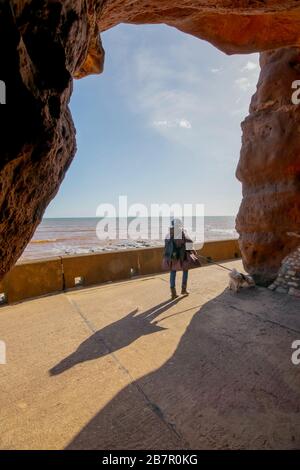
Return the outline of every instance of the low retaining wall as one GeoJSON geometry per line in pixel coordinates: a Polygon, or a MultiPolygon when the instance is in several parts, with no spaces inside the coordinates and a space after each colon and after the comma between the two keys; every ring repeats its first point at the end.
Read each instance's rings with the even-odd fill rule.
{"type": "MultiPolygon", "coordinates": [[[[15,266],[0,284],[0,295],[5,298],[5,303],[12,303],[27,299],[61,291],[79,286],[89,286],[109,282],[130,279],[135,276],[153,274],[162,272],[161,264],[163,252],[163,248],[145,248],[114,252],[60,257],[31,261],[21,261],[15,266]]],[[[215,261],[227,260],[241,257],[237,240],[223,240],[205,243],[202,249],[198,252],[201,256],[208,257],[215,261]]]]}

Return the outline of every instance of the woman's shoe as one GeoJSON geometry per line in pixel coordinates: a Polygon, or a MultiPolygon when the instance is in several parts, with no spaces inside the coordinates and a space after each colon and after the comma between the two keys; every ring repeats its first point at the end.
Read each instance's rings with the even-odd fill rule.
{"type": "Polygon", "coordinates": [[[187,295],[189,295],[189,291],[187,291],[187,287],[186,286],[182,286],[181,295],[189,296],[187,295]]]}
{"type": "Polygon", "coordinates": [[[171,299],[174,300],[177,298],[178,298],[177,291],[176,293],[176,288],[171,288],[171,299]]]}

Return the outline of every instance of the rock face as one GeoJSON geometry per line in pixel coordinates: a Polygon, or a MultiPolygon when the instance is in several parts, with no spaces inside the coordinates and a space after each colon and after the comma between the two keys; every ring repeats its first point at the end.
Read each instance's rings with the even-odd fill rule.
{"type": "Polygon", "coordinates": [[[300,8],[298,0],[105,0],[99,14],[99,24],[101,32],[121,23],[145,24],[150,23],[164,23],[177,28],[182,31],[208,41],[226,53],[246,53],[294,45],[299,45],[300,8]]]}
{"type": "MultiPolygon", "coordinates": [[[[298,0],[71,0],[11,0],[0,3],[0,27],[1,51],[0,80],[5,81],[7,105],[1,107],[0,204],[0,279],[13,266],[32,236],[48,204],[55,195],[75,153],[75,132],[68,106],[74,77],[81,78],[90,73],[100,73],[103,68],[104,54],[99,33],[121,22],[140,24],[147,23],[165,23],[188,33],[209,41],[227,53],[252,52],[288,46],[300,46],[300,8],[298,0]]],[[[283,233],[287,228],[291,230],[299,223],[299,158],[297,152],[298,110],[289,103],[290,79],[298,76],[297,50],[291,49],[262,55],[262,74],[258,93],[252,102],[250,116],[244,124],[244,141],[238,175],[244,186],[244,198],[237,224],[241,235],[241,244],[246,268],[266,280],[274,275],[283,256],[293,249],[291,240],[287,241],[283,233]],[[267,90],[275,76],[279,84],[267,90]]]]}
{"type": "Polygon", "coordinates": [[[243,184],[243,199],[237,219],[237,229],[240,234],[240,243],[244,264],[247,271],[254,275],[258,283],[265,284],[273,280],[279,270],[282,259],[299,245],[299,239],[289,236],[288,232],[299,231],[300,220],[300,106],[292,103],[292,83],[300,78],[300,48],[288,48],[260,54],[261,72],[256,93],[251,100],[250,114],[242,124],[243,136],[241,155],[237,171],[237,176],[243,184]]]}
{"type": "Polygon", "coordinates": [[[94,29],[90,27],[91,11],[87,10],[86,2],[73,0],[57,2],[39,1],[18,1],[2,2],[0,9],[0,29],[1,61],[0,78],[6,84],[6,105],[1,107],[0,206],[0,279],[17,260],[28,243],[41,219],[45,209],[58,190],[61,182],[74,156],[76,148],[74,127],[68,107],[68,103],[72,89],[72,77],[83,73],[87,63],[95,69],[95,52],[94,29]],[[92,47],[92,56],[88,53],[92,47]]]}

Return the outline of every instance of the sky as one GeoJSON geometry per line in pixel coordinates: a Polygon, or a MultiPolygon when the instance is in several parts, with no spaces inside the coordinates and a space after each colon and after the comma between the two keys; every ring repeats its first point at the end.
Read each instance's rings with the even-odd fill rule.
{"type": "Polygon", "coordinates": [[[57,196],[48,207],[44,217],[95,217],[98,205],[102,203],[118,204],[118,196],[127,195],[129,204],[140,203],[149,206],[156,203],[204,204],[206,215],[236,215],[241,199],[241,185],[235,177],[241,143],[241,122],[248,113],[250,100],[255,91],[259,73],[258,54],[227,56],[206,42],[164,25],[150,25],[144,26],[120,25],[102,34],[103,45],[106,51],[105,69],[103,74],[91,76],[74,82],[74,90],[70,105],[77,132],[78,151],[57,196]]]}

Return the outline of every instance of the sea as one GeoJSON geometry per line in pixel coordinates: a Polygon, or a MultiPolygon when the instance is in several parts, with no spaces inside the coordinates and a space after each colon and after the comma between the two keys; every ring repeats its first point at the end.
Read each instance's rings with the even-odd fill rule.
{"type": "MultiPolygon", "coordinates": [[[[38,227],[32,239],[23,253],[21,260],[27,260],[45,258],[57,256],[96,253],[157,246],[162,246],[166,234],[162,234],[163,226],[161,219],[149,219],[146,224],[141,223],[143,227],[148,227],[148,230],[140,230],[141,234],[139,239],[128,236],[128,230],[124,229],[124,222],[119,219],[116,223],[117,227],[123,227],[116,232],[120,235],[108,238],[108,234],[105,238],[98,239],[96,230],[100,220],[99,218],[44,218],[38,227]],[[156,238],[148,234],[153,233],[160,233],[156,238]],[[154,232],[150,232],[150,228],[154,228],[154,232]],[[161,228],[158,228],[159,223],[161,228]]],[[[238,235],[235,229],[235,216],[207,216],[197,225],[195,219],[184,225],[188,233],[194,231],[195,234],[198,226],[204,227],[201,230],[203,234],[204,241],[209,241],[229,239],[237,239],[238,235]]]]}

